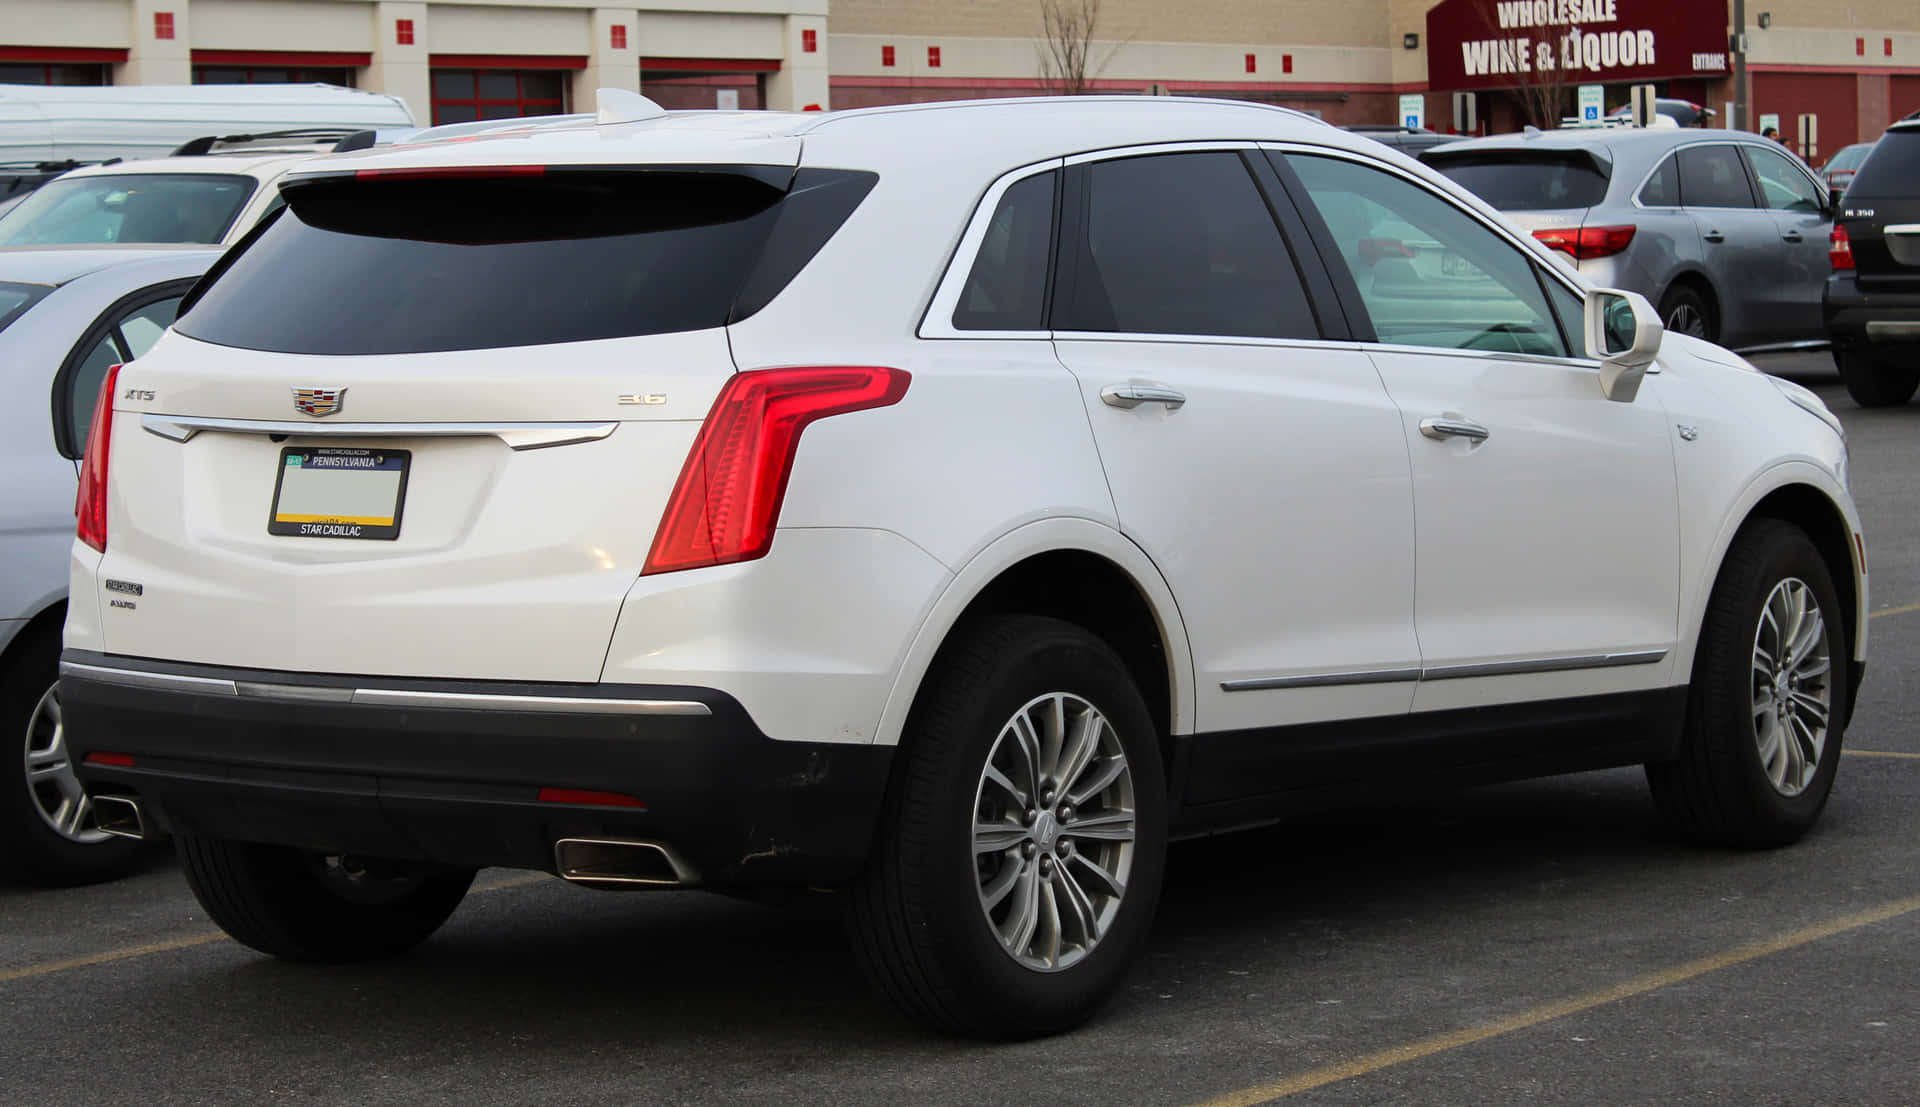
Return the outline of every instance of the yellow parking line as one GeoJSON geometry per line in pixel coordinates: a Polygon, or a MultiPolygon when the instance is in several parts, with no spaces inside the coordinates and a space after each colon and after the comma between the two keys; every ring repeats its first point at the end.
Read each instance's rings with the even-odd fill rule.
{"type": "Polygon", "coordinates": [[[1920,611],[1920,603],[1916,603],[1877,610],[1870,613],[1870,618],[1876,618],[1920,611]]]}
{"type": "Polygon", "coordinates": [[[1843,754],[1851,756],[1892,758],[1901,759],[1920,759],[1920,753],[1870,750],[1844,749],[1843,754]]]}
{"type": "MultiPolygon", "coordinates": [[[[205,931],[169,940],[133,947],[129,947],[11,970],[0,970],[0,983],[48,975],[73,969],[188,948],[225,940],[228,935],[219,931],[205,931]]],[[[471,893],[485,893],[523,886],[552,878],[546,873],[528,873],[472,887],[471,893]]]]}
{"type": "Polygon", "coordinates": [[[1247,1107],[1375,1072],[1384,1068],[1477,1043],[1639,995],[1920,910],[1920,894],[1696,960],[1612,986],[1528,1010],[1475,1027],[1444,1033],[1208,1100],[1197,1107],[1247,1107]]]}

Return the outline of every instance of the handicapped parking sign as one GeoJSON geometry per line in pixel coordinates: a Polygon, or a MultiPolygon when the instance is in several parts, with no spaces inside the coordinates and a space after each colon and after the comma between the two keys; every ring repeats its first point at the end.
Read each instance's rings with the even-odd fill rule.
{"type": "Polygon", "coordinates": [[[1578,88],[1579,117],[1582,123],[1599,124],[1602,120],[1604,105],[1604,87],[1599,85],[1583,85],[1578,88]]]}
{"type": "Polygon", "coordinates": [[[1402,94],[1399,99],[1399,114],[1404,127],[1417,130],[1424,128],[1425,97],[1419,94],[1402,94]]]}

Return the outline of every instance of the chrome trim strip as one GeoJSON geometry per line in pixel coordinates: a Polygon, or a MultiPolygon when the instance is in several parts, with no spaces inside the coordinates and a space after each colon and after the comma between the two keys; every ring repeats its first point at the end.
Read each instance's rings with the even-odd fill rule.
{"type": "Polygon", "coordinates": [[[1536,658],[1511,661],[1461,664],[1423,668],[1421,680],[1463,679],[1488,676],[1529,674],[1627,666],[1657,663],[1670,651],[1662,648],[1628,652],[1536,658]]]}
{"type": "Polygon", "coordinates": [[[59,668],[60,676],[73,676],[121,686],[172,691],[190,691],[231,696],[238,694],[235,683],[230,680],[121,669],[62,661],[59,668]]]}
{"type": "Polygon", "coordinates": [[[515,451],[561,446],[605,439],[617,429],[620,422],[390,423],[319,423],[145,414],[141,416],[142,429],[172,441],[186,442],[202,431],[305,437],[498,437],[515,451]]]}
{"type": "Polygon", "coordinates": [[[1920,234],[1920,223],[1912,224],[1892,224],[1884,225],[1881,229],[1883,235],[1901,235],[1920,234]]]}
{"type": "Polygon", "coordinates": [[[698,701],[605,699],[588,697],[533,696],[361,688],[353,691],[351,700],[354,704],[472,710],[513,710],[548,713],[616,714],[690,716],[708,716],[713,713],[707,704],[698,701]]]}
{"type": "Polygon", "coordinates": [[[1415,667],[1295,676],[1249,678],[1221,682],[1220,687],[1228,692],[1439,680],[1608,668],[1656,663],[1668,655],[1667,648],[1613,653],[1534,658],[1511,661],[1461,664],[1432,667],[1415,667]]]}
{"type": "Polygon", "coordinates": [[[345,704],[480,710],[514,710],[538,713],[566,713],[630,715],[711,716],[711,708],[702,701],[651,700],[445,692],[397,689],[361,688],[231,680],[112,668],[62,661],[59,673],[123,686],[168,691],[345,704]]]}
{"type": "Polygon", "coordinates": [[[1421,674],[1420,667],[1297,676],[1254,678],[1224,681],[1220,685],[1224,691],[1240,691],[1407,682],[1418,680],[1421,674]]]}

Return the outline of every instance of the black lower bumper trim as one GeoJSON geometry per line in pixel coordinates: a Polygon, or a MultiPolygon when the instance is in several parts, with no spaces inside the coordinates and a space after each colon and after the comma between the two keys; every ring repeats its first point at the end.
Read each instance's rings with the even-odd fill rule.
{"type": "Polygon", "coordinates": [[[893,751],[887,747],[771,740],[732,697],[711,689],[676,686],[557,685],[351,678],[174,664],[67,650],[60,691],[68,743],[84,783],[94,792],[138,795],[149,816],[170,832],[289,845],[318,851],[476,866],[498,865],[554,871],[553,842],[564,837],[650,840],[668,844],[711,885],[829,885],[850,879],[867,857],[893,751]],[[463,704],[353,702],[351,692],[371,685],[388,691],[447,693],[463,704]],[[542,788],[632,796],[642,807],[540,802],[542,788]],[[702,704],[706,713],[638,714],[621,705],[644,701],[702,704]],[[301,688],[301,699],[224,692],[222,682],[301,688]],[[608,709],[554,710],[553,701],[609,700],[608,709]],[[189,678],[141,683],[89,669],[189,678]],[[540,704],[527,710],[475,705],[513,702],[492,697],[532,698],[540,704]],[[124,754],[132,765],[88,763],[88,753],[124,754]]]}

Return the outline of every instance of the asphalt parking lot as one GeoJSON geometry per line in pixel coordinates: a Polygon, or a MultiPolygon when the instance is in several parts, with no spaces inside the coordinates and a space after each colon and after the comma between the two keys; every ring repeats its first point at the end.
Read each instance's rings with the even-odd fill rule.
{"type": "Polygon", "coordinates": [[[1868,675],[1827,815],[1808,841],[1780,852],[1737,854],[1685,846],[1663,836],[1637,770],[1487,788],[1176,846],[1152,949],[1117,1001],[1086,1029],[1047,1041],[1000,1047],[945,1039],[898,1021],[858,979],[830,902],[786,912],[694,893],[604,895],[528,874],[489,870],[447,927],[407,959],[324,969],[273,962],[227,940],[208,923],[164,854],[131,880],[56,892],[0,885],[0,1104],[274,1102],[1251,1104],[1281,1097],[1300,1103],[1913,1103],[1920,1092],[1920,743],[1906,689],[1920,659],[1920,497],[1908,475],[1920,465],[1920,405],[1866,413],[1847,400],[1824,353],[1763,362],[1821,392],[1850,427],[1855,493],[1867,528],[1875,615],[1868,675]]]}

